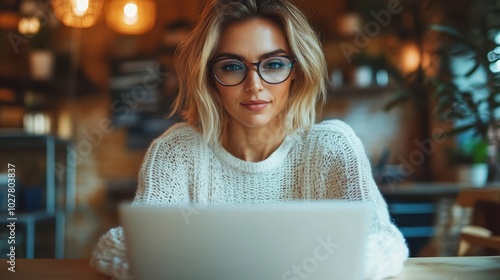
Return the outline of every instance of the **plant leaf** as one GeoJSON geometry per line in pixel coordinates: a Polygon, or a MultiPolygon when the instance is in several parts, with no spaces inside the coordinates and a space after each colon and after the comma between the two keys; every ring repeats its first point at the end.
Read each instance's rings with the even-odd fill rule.
{"type": "Polygon", "coordinates": [[[480,66],[481,65],[480,61],[476,60],[475,63],[475,64],[468,72],[463,75],[466,77],[470,77],[480,66]]]}
{"type": "Polygon", "coordinates": [[[471,49],[476,50],[476,48],[473,42],[471,41],[456,29],[452,27],[438,24],[432,24],[428,27],[432,30],[440,32],[445,33],[459,40],[464,43],[471,48],[471,49]]]}
{"type": "Polygon", "coordinates": [[[389,98],[389,99],[384,106],[384,111],[389,111],[399,104],[402,103],[408,99],[408,94],[406,90],[402,90],[397,92],[389,98]]]}
{"type": "Polygon", "coordinates": [[[439,137],[437,138],[440,139],[445,139],[470,130],[474,128],[475,126],[475,124],[473,123],[471,124],[470,124],[455,128],[435,136],[439,137]]]}

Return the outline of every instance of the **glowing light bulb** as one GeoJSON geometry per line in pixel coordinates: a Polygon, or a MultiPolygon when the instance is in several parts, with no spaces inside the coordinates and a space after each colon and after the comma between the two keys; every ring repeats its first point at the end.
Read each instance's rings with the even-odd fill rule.
{"type": "Polygon", "coordinates": [[[414,44],[409,44],[403,47],[403,54],[402,61],[403,67],[405,72],[410,72],[415,71],[418,67],[420,63],[421,59],[420,54],[418,47],[414,44]]]}
{"type": "Polygon", "coordinates": [[[124,14],[128,17],[133,17],[137,15],[138,9],[137,5],[132,3],[131,3],[124,5],[124,14]]]}
{"type": "Polygon", "coordinates": [[[129,3],[125,5],[123,9],[124,15],[124,23],[128,25],[132,25],[137,23],[138,19],[138,8],[136,4],[134,3],[129,3]]]}
{"type": "Polygon", "coordinates": [[[82,16],[85,14],[89,7],[89,0],[77,0],[74,2],[73,11],[75,14],[76,15],[81,17],[82,16]]]}
{"type": "Polygon", "coordinates": [[[156,0],[109,0],[106,10],[106,20],[108,27],[117,32],[123,34],[141,34],[147,32],[154,26],[156,15],[156,0]]]}

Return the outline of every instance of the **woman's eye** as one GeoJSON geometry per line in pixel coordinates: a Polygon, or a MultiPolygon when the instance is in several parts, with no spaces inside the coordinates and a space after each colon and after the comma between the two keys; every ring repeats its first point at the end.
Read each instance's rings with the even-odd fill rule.
{"type": "Polygon", "coordinates": [[[265,63],[264,68],[273,70],[277,70],[282,68],[286,66],[284,62],[277,60],[279,61],[270,61],[265,63]]]}
{"type": "Polygon", "coordinates": [[[221,69],[225,71],[231,72],[234,71],[242,70],[245,68],[240,65],[240,64],[233,63],[231,64],[227,64],[222,66],[221,69]]]}

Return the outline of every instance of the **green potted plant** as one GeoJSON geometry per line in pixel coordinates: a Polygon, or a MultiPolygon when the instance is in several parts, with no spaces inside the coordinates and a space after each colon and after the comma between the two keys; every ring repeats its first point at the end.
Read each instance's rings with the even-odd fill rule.
{"type": "MultiPolygon", "coordinates": [[[[428,77],[428,81],[433,87],[433,92],[436,102],[434,112],[441,121],[450,122],[453,126],[444,136],[451,136],[472,135],[481,141],[481,163],[489,162],[498,166],[497,147],[500,136],[499,128],[500,110],[500,20],[500,4],[495,1],[481,1],[471,2],[471,13],[466,25],[461,26],[457,23],[451,24],[438,24],[430,25],[430,30],[436,31],[442,34],[439,48],[437,53],[441,61],[440,71],[433,77],[428,77]],[[485,145],[491,148],[486,150],[485,145]],[[487,150],[492,152],[488,155],[487,150]]],[[[476,154],[471,152],[479,148],[477,143],[473,144],[469,143],[458,147],[463,153],[476,154]]],[[[497,181],[498,168],[490,168],[495,174],[489,174],[490,181],[497,181]]],[[[476,163],[478,159],[474,159],[468,158],[476,163]]]]}
{"type": "Polygon", "coordinates": [[[457,178],[459,183],[477,187],[485,186],[488,176],[488,143],[478,137],[474,137],[466,136],[465,139],[460,139],[460,140],[456,148],[446,150],[448,157],[449,164],[457,167],[457,178]]]}
{"type": "Polygon", "coordinates": [[[443,38],[441,48],[438,53],[442,64],[441,70],[435,77],[431,77],[430,81],[434,86],[434,92],[437,102],[435,112],[443,121],[450,121],[455,124],[454,128],[448,132],[448,135],[456,135],[464,132],[471,131],[476,135],[488,142],[496,142],[500,135],[491,132],[498,131],[500,114],[498,114],[500,107],[500,20],[500,4],[495,1],[479,1],[473,2],[471,17],[466,27],[460,28],[454,25],[431,25],[430,29],[449,36],[443,38]]]}

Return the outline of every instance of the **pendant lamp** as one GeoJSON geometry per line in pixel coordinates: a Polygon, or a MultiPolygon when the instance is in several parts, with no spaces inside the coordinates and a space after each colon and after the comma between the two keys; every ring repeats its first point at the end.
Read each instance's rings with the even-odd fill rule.
{"type": "Polygon", "coordinates": [[[52,0],[53,9],[56,16],[63,24],[69,27],[78,28],[85,28],[93,26],[96,22],[100,15],[102,8],[102,0],[52,0]]]}
{"type": "Polygon", "coordinates": [[[106,10],[106,21],[109,28],[121,34],[141,34],[150,30],[154,25],[156,17],[156,5],[155,1],[149,0],[110,0],[107,5],[106,10]]]}

